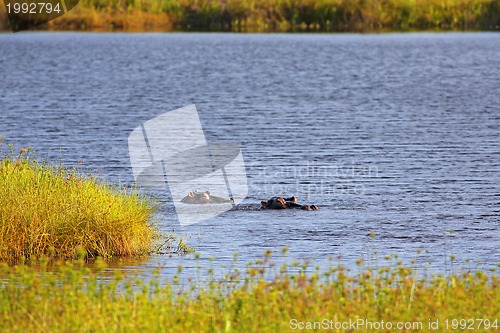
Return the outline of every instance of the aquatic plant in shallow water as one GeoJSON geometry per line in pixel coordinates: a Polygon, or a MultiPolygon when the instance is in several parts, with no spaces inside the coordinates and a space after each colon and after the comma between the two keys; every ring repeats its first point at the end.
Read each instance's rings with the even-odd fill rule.
{"type": "Polygon", "coordinates": [[[322,272],[311,270],[307,263],[298,263],[291,266],[274,266],[268,253],[266,258],[248,264],[245,273],[234,270],[221,279],[215,278],[211,270],[204,274],[206,281],[183,283],[177,274],[171,279],[162,278],[157,269],[149,280],[123,276],[123,271],[117,269],[113,278],[105,282],[98,278],[105,266],[103,260],[97,260],[93,269],[81,266],[83,261],[60,263],[48,269],[43,262],[40,268],[0,265],[0,321],[5,331],[38,331],[65,332],[69,331],[118,332],[283,332],[316,325],[332,327],[331,331],[344,331],[336,328],[337,323],[353,322],[358,332],[392,332],[398,323],[410,323],[405,332],[443,332],[452,330],[453,319],[473,319],[477,332],[497,332],[500,312],[499,276],[497,272],[468,271],[448,276],[434,275],[419,278],[413,269],[400,265],[375,269],[366,267],[359,261],[359,271],[354,273],[339,265],[322,272]],[[393,329],[371,329],[369,325],[379,325],[383,321],[386,328],[393,324],[393,329]],[[438,329],[429,329],[429,323],[439,322],[438,329]],[[481,324],[476,319],[484,319],[481,324]]]}

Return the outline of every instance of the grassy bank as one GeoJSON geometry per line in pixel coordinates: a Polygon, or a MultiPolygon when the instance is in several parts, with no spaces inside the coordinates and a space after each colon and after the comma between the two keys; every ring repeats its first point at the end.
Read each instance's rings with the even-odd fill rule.
{"type": "Polygon", "coordinates": [[[113,187],[95,178],[83,175],[75,169],[68,170],[61,167],[54,167],[30,158],[26,149],[21,148],[17,156],[10,146],[11,151],[1,156],[0,165],[0,261],[9,261],[42,256],[61,258],[125,256],[150,253],[157,237],[157,232],[151,223],[151,218],[155,208],[152,202],[136,193],[113,187]]]}
{"type": "MultiPolygon", "coordinates": [[[[474,327],[474,332],[498,332],[500,313],[499,275],[495,272],[470,271],[447,277],[433,275],[421,276],[411,268],[400,266],[376,269],[364,267],[360,262],[358,273],[349,272],[339,266],[322,273],[304,273],[306,266],[274,268],[267,258],[248,265],[247,271],[241,274],[237,271],[229,272],[222,281],[216,280],[208,271],[208,281],[198,284],[175,277],[169,282],[156,274],[148,281],[123,276],[117,271],[114,278],[106,283],[98,283],[96,271],[80,268],[78,263],[60,265],[49,273],[43,268],[35,269],[24,266],[10,267],[6,265],[0,267],[0,320],[3,330],[10,332],[269,332],[286,332],[321,325],[331,331],[388,332],[441,332],[464,331],[463,326],[474,327]],[[400,322],[407,326],[405,330],[395,329],[400,322]],[[384,328],[373,329],[383,321],[384,328]],[[337,329],[339,325],[350,325],[345,329],[337,329]]],[[[102,262],[98,261],[96,265],[102,267],[102,262]]]]}
{"type": "MultiPolygon", "coordinates": [[[[376,0],[372,1],[356,0],[251,0],[247,1],[231,0],[80,0],[79,5],[68,13],[44,26],[43,29],[56,30],[77,30],[172,31],[240,31],[244,32],[267,31],[285,32],[290,31],[355,32],[430,30],[500,30],[500,0],[376,0]]],[[[5,13],[0,13],[0,28],[9,29],[5,13]]],[[[4,7],[0,5],[0,11],[5,11],[4,7]]]]}

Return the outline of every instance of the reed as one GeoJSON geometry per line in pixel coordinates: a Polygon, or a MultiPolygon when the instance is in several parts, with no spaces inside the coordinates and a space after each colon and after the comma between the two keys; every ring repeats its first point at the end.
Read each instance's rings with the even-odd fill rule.
{"type": "Polygon", "coordinates": [[[12,146],[8,146],[11,151],[3,155],[0,161],[0,261],[10,261],[47,255],[53,258],[68,258],[104,256],[104,257],[148,254],[156,244],[158,233],[152,222],[152,216],[156,205],[149,199],[135,192],[117,188],[95,178],[82,174],[77,170],[51,166],[29,157],[29,150],[21,148],[18,155],[13,154],[12,146]]]}
{"type": "Polygon", "coordinates": [[[360,261],[356,274],[339,265],[321,272],[304,263],[275,267],[268,256],[264,259],[249,263],[245,272],[231,271],[221,278],[215,278],[211,269],[202,274],[208,279],[204,282],[184,280],[178,274],[171,279],[162,278],[157,270],[149,280],[123,275],[120,270],[115,271],[115,276],[106,282],[99,279],[99,273],[105,266],[102,260],[97,260],[94,268],[82,267],[80,262],[64,263],[48,269],[45,263],[38,267],[0,265],[0,320],[3,330],[11,332],[78,332],[82,331],[105,332],[287,332],[311,325],[327,325],[329,331],[392,332],[396,331],[415,332],[439,332],[464,331],[462,319],[466,320],[465,327],[472,325],[475,332],[497,332],[500,313],[499,277],[497,272],[468,271],[448,276],[427,274],[420,275],[410,267],[398,265],[375,269],[367,267],[360,261]],[[337,329],[334,323],[349,323],[356,322],[357,328],[337,329]],[[397,323],[409,323],[405,330],[396,329],[397,323]],[[373,329],[375,324],[385,322],[385,329],[373,329]],[[428,327],[438,320],[438,326],[428,327]],[[388,330],[388,323],[394,326],[388,330]]]}

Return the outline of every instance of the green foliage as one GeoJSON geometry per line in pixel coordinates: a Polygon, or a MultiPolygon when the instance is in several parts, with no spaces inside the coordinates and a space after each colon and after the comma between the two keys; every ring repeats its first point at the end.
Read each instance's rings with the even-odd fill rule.
{"type": "MultiPolygon", "coordinates": [[[[80,0],[79,6],[48,26],[58,29],[82,29],[102,28],[107,29],[106,24],[110,25],[111,29],[151,29],[213,31],[315,31],[338,32],[355,31],[360,32],[379,31],[438,30],[500,30],[500,0],[349,0],[157,0],[80,0]]],[[[0,28],[7,25],[0,22],[0,28]]]]}
{"type": "Polygon", "coordinates": [[[2,155],[0,162],[0,261],[9,261],[45,255],[56,258],[85,258],[99,256],[122,256],[146,254],[151,251],[159,235],[150,221],[155,208],[153,202],[133,191],[114,188],[104,182],[81,174],[75,169],[68,170],[62,167],[53,167],[36,161],[28,156],[29,150],[21,148],[16,156],[13,149],[9,144],[10,153],[2,155]]]}
{"type": "MultiPolygon", "coordinates": [[[[99,277],[106,266],[102,260],[97,260],[93,267],[84,267],[81,261],[70,263],[59,263],[54,267],[47,267],[47,261],[42,261],[39,267],[0,265],[0,319],[3,331],[14,332],[284,332],[291,331],[291,321],[295,319],[300,322],[330,320],[338,322],[361,319],[373,322],[422,322],[424,327],[404,330],[407,332],[427,332],[429,320],[439,320],[440,326],[436,332],[450,331],[444,325],[445,319],[466,318],[500,319],[500,301],[499,280],[497,272],[468,271],[452,276],[431,275],[423,278],[411,268],[400,265],[377,269],[366,267],[359,261],[359,270],[355,274],[340,266],[332,267],[325,272],[313,269],[306,263],[276,268],[266,253],[266,258],[248,264],[245,272],[231,271],[222,278],[215,278],[212,270],[207,271],[205,282],[184,281],[179,277],[183,269],[180,265],[171,281],[161,277],[157,270],[149,280],[123,275],[122,270],[116,270],[113,278],[104,281],[99,277]]],[[[476,332],[495,332],[494,328],[475,328],[476,332]]],[[[358,331],[376,331],[360,327],[358,331]]],[[[391,332],[395,330],[375,330],[379,332],[391,332]]]]}

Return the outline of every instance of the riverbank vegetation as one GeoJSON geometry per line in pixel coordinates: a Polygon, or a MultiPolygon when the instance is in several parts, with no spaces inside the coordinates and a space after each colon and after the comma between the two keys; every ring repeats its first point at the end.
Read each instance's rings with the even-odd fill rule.
{"type": "Polygon", "coordinates": [[[219,278],[214,277],[213,268],[199,274],[204,277],[203,281],[197,280],[192,273],[188,279],[182,277],[182,267],[174,268],[173,278],[162,277],[158,269],[147,279],[123,275],[123,270],[116,270],[114,277],[103,279],[99,277],[105,267],[104,261],[98,259],[91,268],[83,266],[83,261],[60,263],[47,269],[46,260],[38,267],[0,265],[0,320],[3,330],[10,332],[252,332],[283,332],[293,330],[315,330],[379,332],[448,332],[474,328],[474,332],[497,332],[500,316],[500,281],[497,271],[464,271],[459,274],[444,276],[416,271],[400,264],[383,268],[366,267],[360,260],[354,273],[338,265],[321,272],[305,263],[279,266],[274,266],[268,254],[265,259],[248,264],[245,272],[231,271],[219,278]]]}
{"type": "MultiPolygon", "coordinates": [[[[80,0],[78,5],[68,13],[42,27],[42,29],[63,30],[176,31],[223,31],[256,32],[270,31],[277,32],[302,31],[333,32],[370,32],[393,31],[436,30],[500,30],[500,0],[375,0],[371,1],[355,0],[253,0],[246,1],[232,0],[80,0]]],[[[0,17],[0,28],[8,29],[8,23],[4,12],[0,17]]]]}
{"type": "Polygon", "coordinates": [[[81,173],[77,170],[51,166],[31,158],[29,150],[21,148],[17,154],[10,144],[7,151],[0,158],[0,261],[14,261],[45,256],[52,258],[84,258],[141,255],[151,253],[159,238],[157,230],[152,223],[152,216],[155,210],[155,204],[149,199],[133,191],[115,188],[104,182],[81,173]]]}

